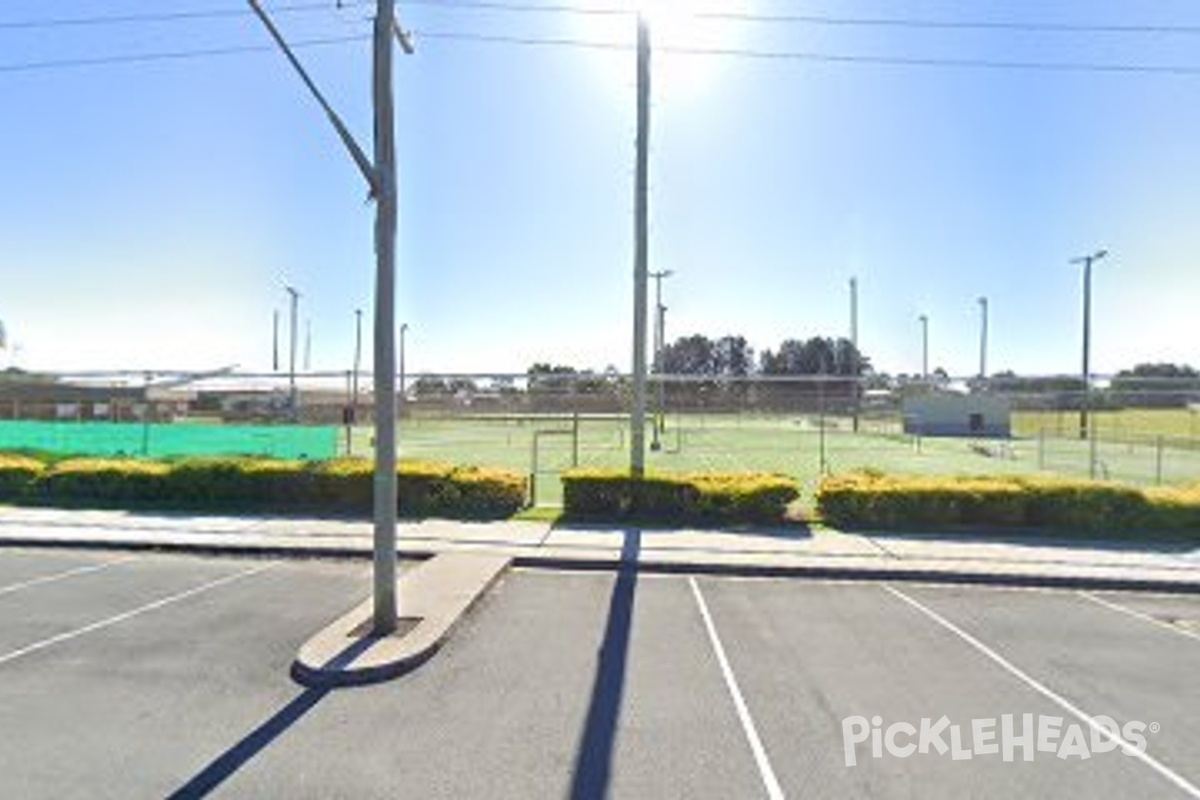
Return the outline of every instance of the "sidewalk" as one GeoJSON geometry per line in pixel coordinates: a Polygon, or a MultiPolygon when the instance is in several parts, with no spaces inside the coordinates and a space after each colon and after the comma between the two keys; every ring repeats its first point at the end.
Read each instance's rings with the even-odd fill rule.
{"type": "MultiPolygon", "coordinates": [[[[558,526],[547,523],[512,521],[479,523],[427,520],[401,523],[397,544],[402,557],[423,558],[443,552],[472,551],[511,556],[519,567],[610,569],[634,561],[644,570],[756,575],[788,575],[840,579],[919,580],[1200,592],[1200,544],[1107,542],[1045,537],[846,533],[827,529],[745,532],[558,526]]],[[[189,515],[0,507],[0,546],[38,546],[140,548],[318,556],[365,557],[373,550],[371,521],[189,515]]]]}

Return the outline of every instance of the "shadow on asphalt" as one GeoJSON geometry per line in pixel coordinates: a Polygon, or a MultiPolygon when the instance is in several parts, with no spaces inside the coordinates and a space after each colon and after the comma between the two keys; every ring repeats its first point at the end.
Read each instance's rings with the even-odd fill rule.
{"type": "Polygon", "coordinates": [[[624,692],[632,619],[637,583],[637,564],[641,541],[641,530],[625,529],[621,560],[612,591],[607,622],[599,651],[590,702],[574,766],[570,797],[574,800],[600,800],[606,797],[611,779],[613,752],[624,692]]]}
{"type": "MultiPolygon", "coordinates": [[[[308,688],[235,744],[216,758],[186,783],[169,796],[173,800],[186,800],[205,797],[218,787],[264,750],[308,713],[332,691],[333,687],[314,687],[308,688]]],[[[325,668],[337,668],[350,663],[374,643],[371,638],[363,638],[350,645],[326,664],[325,668]]]]}

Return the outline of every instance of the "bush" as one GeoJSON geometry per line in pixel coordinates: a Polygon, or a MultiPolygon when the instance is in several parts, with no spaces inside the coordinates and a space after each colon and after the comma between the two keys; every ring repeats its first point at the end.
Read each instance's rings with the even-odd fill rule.
{"type": "Polygon", "coordinates": [[[117,459],[78,458],[65,460],[47,468],[31,488],[39,500],[70,505],[94,505],[104,507],[117,507],[129,505],[157,504],[162,498],[167,465],[157,462],[117,459]]]}
{"type": "Polygon", "coordinates": [[[784,476],[754,473],[744,474],[654,474],[636,478],[623,470],[577,469],[563,474],[564,512],[569,516],[617,521],[631,520],[689,522],[756,523],[780,521],[788,504],[799,496],[799,486],[795,480],[784,476]]]}
{"type": "MultiPolygon", "coordinates": [[[[321,463],[257,458],[196,458],[165,462],[130,459],[69,459],[50,466],[28,457],[0,455],[0,500],[103,507],[144,506],[185,509],[272,512],[307,512],[369,515],[373,509],[374,463],[363,459],[337,459],[321,463]]],[[[438,516],[471,519],[508,517],[525,505],[526,478],[507,471],[424,463],[404,463],[398,469],[399,511],[406,516],[438,516]]]]}
{"type": "Polygon", "coordinates": [[[1200,513],[1200,492],[1193,494],[1139,489],[1110,483],[1044,478],[902,477],[859,474],[826,478],[817,490],[817,508],[824,520],[834,525],[896,527],[917,525],[952,526],[1038,527],[1089,531],[1143,529],[1167,526],[1168,521],[1180,527],[1188,524],[1189,514],[1200,513]]]}
{"type": "Polygon", "coordinates": [[[37,459],[21,455],[8,455],[0,454],[0,500],[16,500],[29,493],[37,480],[41,477],[45,470],[45,465],[37,459]]]}

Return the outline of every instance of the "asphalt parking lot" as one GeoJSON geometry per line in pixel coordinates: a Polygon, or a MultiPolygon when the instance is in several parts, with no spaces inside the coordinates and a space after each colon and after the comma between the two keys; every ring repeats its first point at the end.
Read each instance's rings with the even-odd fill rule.
{"type": "Polygon", "coordinates": [[[0,549],[0,797],[353,797],[473,798],[846,797],[1200,797],[1200,597],[1145,594],[618,573],[511,572],[481,601],[434,660],[396,682],[354,689],[308,690],[289,679],[290,662],[308,637],[365,597],[370,565],[348,561],[265,560],[90,551],[0,549]]]}

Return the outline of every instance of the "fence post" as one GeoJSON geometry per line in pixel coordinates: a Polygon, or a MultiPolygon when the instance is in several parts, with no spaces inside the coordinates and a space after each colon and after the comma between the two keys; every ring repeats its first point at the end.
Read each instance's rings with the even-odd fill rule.
{"type": "Polygon", "coordinates": [[[532,434],[531,440],[532,444],[531,455],[530,480],[530,499],[529,504],[532,508],[536,506],[536,501],[538,466],[538,433],[535,429],[532,434]]]}
{"type": "Polygon", "coordinates": [[[1163,480],[1163,458],[1164,438],[1161,434],[1156,437],[1156,484],[1162,485],[1163,480]]]}

